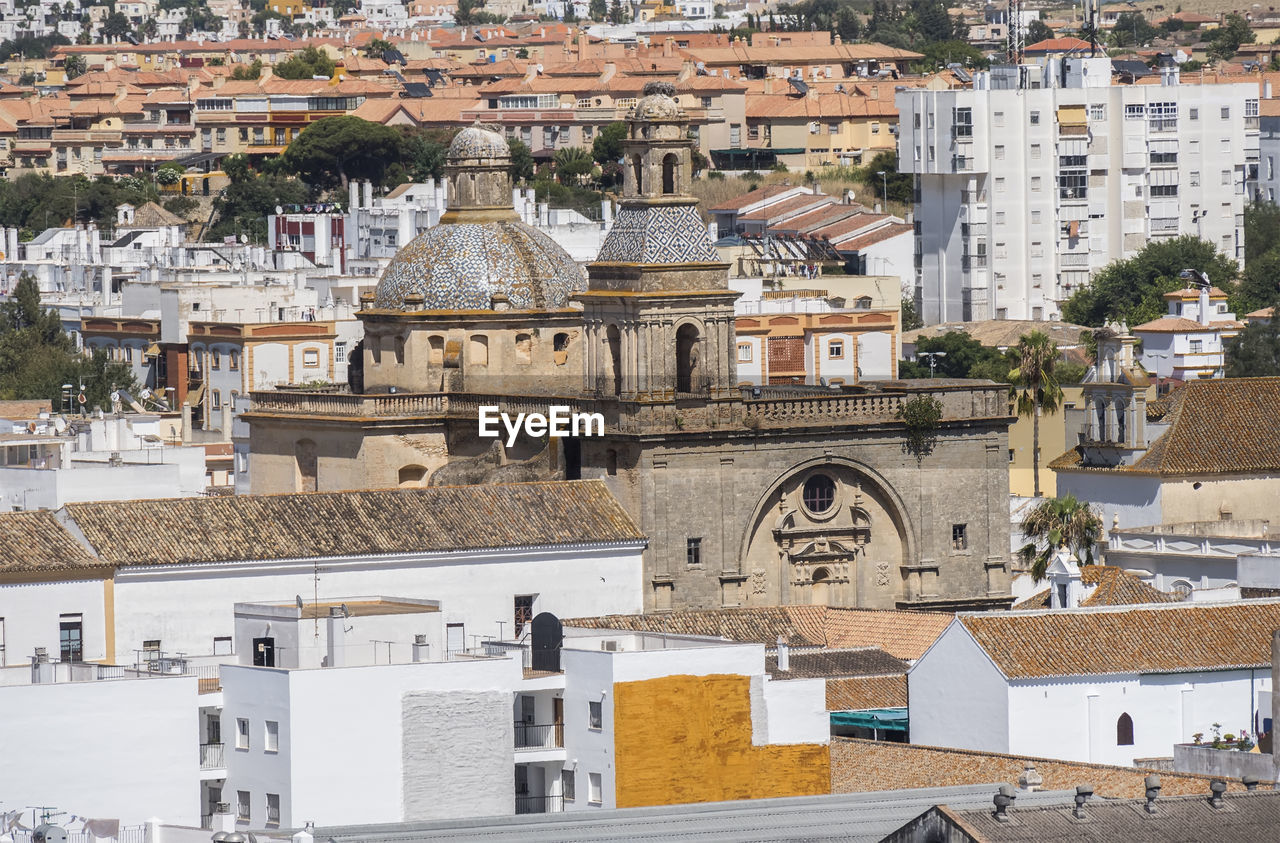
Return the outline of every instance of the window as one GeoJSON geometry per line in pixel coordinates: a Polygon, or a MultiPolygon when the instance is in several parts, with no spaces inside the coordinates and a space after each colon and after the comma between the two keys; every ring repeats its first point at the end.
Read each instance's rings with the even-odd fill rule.
{"type": "Polygon", "coordinates": [[[576,798],[576,775],[574,770],[561,770],[561,787],[563,800],[567,802],[573,802],[576,798]]]}
{"type": "Polygon", "coordinates": [[[1034,110],[1029,113],[1029,121],[1030,125],[1039,125],[1040,121],[1040,115],[1039,111],[1034,110]]]}
{"type": "Polygon", "coordinates": [[[1088,109],[1089,113],[1089,119],[1097,121],[1105,120],[1105,104],[1090,104],[1088,109]]]}
{"type": "Polygon", "coordinates": [[[237,821],[244,822],[249,822],[251,818],[251,806],[250,793],[247,791],[237,791],[237,809],[236,811],[237,821]]]}
{"type": "Polygon", "coordinates": [[[967,107],[955,108],[953,111],[953,137],[972,137],[973,132],[972,119],[972,109],[967,107]]]}
{"type": "Polygon", "coordinates": [[[319,367],[319,354],[318,350],[313,349],[309,349],[303,351],[303,363],[304,367],[319,367]]]}
{"type": "Polygon", "coordinates": [[[589,773],[589,803],[593,805],[602,805],[602,777],[600,773],[589,773]]]}
{"type": "Polygon", "coordinates": [[[700,567],[702,563],[701,556],[701,543],[702,539],[700,538],[688,538],[686,541],[686,551],[687,565],[690,567],[700,567]]]}
{"type": "Polygon", "coordinates": [[[1203,340],[1190,340],[1190,354],[1199,354],[1203,352],[1203,340]]]}
{"type": "Polygon", "coordinates": [[[1231,170],[1221,170],[1221,184],[1225,186],[1231,185],[1231,170]]]}
{"type": "Polygon", "coordinates": [[[1132,718],[1126,713],[1122,713],[1118,719],[1116,728],[1117,736],[1117,746],[1134,746],[1133,725],[1132,718]]]}
{"type": "Polygon", "coordinates": [[[752,349],[752,345],[749,343],[739,343],[737,346],[738,357],[737,358],[739,362],[751,362],[753,358],[752,349]]]}
{"type": "Polygon", "coordinates": [[[221,353],[217,350],[210,351],[211,367],[214,370],[219,370],[221,367],[221,353]]]}
{"type": "Polygon", "coordinates": [[[269,827],[278,826],[280,822],[280,798],[278,794],[267,793],[265,802],[266,808],[266,825],[269,827]]]}
{"type": "Polygon", "coordinates": [[[1005,156],[1005,145],[996,145],[994,148],[994,158],[997,160],[1004,160],[1005,156]]]}
{"type": "Polygon", "coordinates": [[[518,640],[526,626],[531,623],[534,613],[533,609],[534,601],[534,595],[516,595],[514,599],[514,629],[513,638],[518,640]]]}
{"type": "Polygon", "coordinates": [[[1041,158],[1042,150],[1040,144],[1032,144],[1030,148],[1030,158],[1037,160],[1041,158]]]}
{"type": "Polygon", "coordinates": [[[127,345],[123,347],[124,358],[125,362],[129,363],[133,363],[133,347],[127,345]]]}
{"type": "Polygon", "coordinates": [[[213,390],[211,394],[212,396],[212,409],[216,410],[220,410],[222,406],[221,390],[213,390]]]}
{"type": "Polygon", "coordinates": [[[844,355],[844,345],[842,340],[833,340],[828,343],[828,355],[829,359],[843,359],[844,355]]]}
{"type": "Polygon", "coordinates": [[[1177,164],[1177,152],[1166,152],[1154,152],[1150,153],[1150,162],[1152,165],[1167,164],[1177,164]]]}
{"type": "Polygon", "coordinates": [[[1149,189],[1149,194],[1151,198],[1172,197],[1178,196],[1178,187],[1175,183],[1171,185],[1151,185],[1149,189]]]}
{"type": "Polygon", "coordinates": [[[279,725],[277,721],[266,720],[264,726],[264,751],[269,752],[278,752],[279,746],[279,725]]]}
{"type": "Polygon", "coordinates": [[[995,111],[993,114],[993,119],[994,125],[999,126],[1004,126],[1004,111],[995,111]]]}
{"type": "Polygon", "coordinates": [[[239,369],[240,363],[240,352],[237,350],[232,350],[229,354],[229,369],[234,371],[239,369]]]}
{"type": "Polygon", "coordinates": [[[1032,210],[1031,215],[1031,220],[1032,224],[1040,224],[1042,217],[1042,211],[1038,210],[1032,210]]]}
{"type": "Polygon", "coordinates": [[[1004,192],[1005,188],[1005,177],[996,177],[995,182],[995,190],[998,192],[1004,192]]]}
{"type": "Polygon", "coordinates": [[[834,481],[825,474],[815,474],[805,481],[802,492],[802,499],[806,508],[813,513],[823,513],[829,510],[834,503],[836,489],[834,481]]]}
{"type": "Polygon", "coordinates": [[[1037,192],[1041,190],[1041,177],[1037,176],[1033,176],[1030,181],[1032,191],[1037,192]]]}
{"type": "Polygon", "coordinates": [[[213,655],[229,655],[233,653],[232,637],[228,636],[216,637],[213,640],[213,655]]]}
{"type": "Polygon", "coordinates": [[[1193,107],[1189,109],[1189,119],[1193,121],[1198,121],[1198,108],[1193,107]]]}
{"type": "Polygon", "coordinates": [[[1011,447],[1008,451],[1008,458],[1010,463],[1013,463],[1015,460],[1016,450],[1011,447]]]}
{"type": "Polygon", "coordinates": [[[952,527],[952,533],[951,542],[953,550],[962,551],[968,549],[967,536],[967,524],[954,524],[952,527]]]}
{"type": "Polygon", "coordinates": [[[1140,120],[1145,119],[1146,111],[1144,104],[1129,104],[1125,106],[1125,120],[1140,120]]]}
{"type": "Polygon", "coordinates": [[[1221,118],[1224,120],[1228,120],[1230,117],[1230,107],[1221,107],[1221,118]]]}
{"type": "Polygon", "coordinates": [[[145,655],[149,658],[154,657],[153,654],[158,654],[161,649],[161,639],[148,639],[143,641],[143,650],[145,655]]]}
{"type": "Polygon", "coordinates": [[[840,127],[840,122],[830,122],[827,127],[829,135],[834,135],[839,133],[840,127]]]}
{"type": "Polygon", "coordinates": [[[83,639],[82,618],[81,614],[65,614],[60,616],[60,659],[64,662],[83,662],[83,639]]]}
{"type": "Polygon", "coordinates": [[[589,701],[589,728],[593,730],[602,730],[602,702],[598,701],[589,701]]]}
{"type": "Polygon", "coordinates": [[[248,718],[237,718],[236,723],[236,748],[247,750],[250,748],[250,724],[248,718]]]}
{"type": "Polygon", "coordinates": [[[1006,222],[1006,212],[1002,211],[997,211],[995,214],[995,223],[998,225],[1004,225],[1006,222]]]}

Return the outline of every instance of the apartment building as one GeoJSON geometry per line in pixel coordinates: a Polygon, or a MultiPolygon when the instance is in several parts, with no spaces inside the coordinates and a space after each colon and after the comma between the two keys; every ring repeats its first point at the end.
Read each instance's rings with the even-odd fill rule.
{"type": "Polygon", "coordinates": [[[1104,57],[1051,60],[1042,67],[1001,67],[976,75],[972,90],[911,90],[899,92],[899,167],[915,175],[915,284],[918,307],[926,323],[997,318],[1046,320],[1059,318],[1061,303],[1107,263],[1134,255],[1150,241],[1188,234],[1206,239],[1237,261],[1243,261],[1243,218],[1249,155],[1257,149],[1258,86],[1254,84],[1180,85],[1176,69],[1166,69],[1159,85],[1112,85],[1110,61],[1104,57]]]}

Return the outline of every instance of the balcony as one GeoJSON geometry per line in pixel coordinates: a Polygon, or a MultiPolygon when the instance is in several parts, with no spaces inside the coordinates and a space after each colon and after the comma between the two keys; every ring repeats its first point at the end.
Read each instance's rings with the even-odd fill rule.
{"type": "Polygon", "coordinates": [[[564,811],[564,800],[562,796],[532,796],[518,793],[515,797],[515,811],[516,815],[531,814],[560,813],[564,811]]]}
{"type": "Polygon", "coordinates": [[[208,770],[223,769],[226,767],[224,754],[224,744],[220,743],[209,743],[200,745],[201,770],[208,770]]]}
{"type": "Polygon", "coordinates": [[[514,748],[518,751],[527,750],[550,749],[564,748],[564,723],[544,724],[535,724],[518,722],[514,724],[515,730],[514,748]]]}

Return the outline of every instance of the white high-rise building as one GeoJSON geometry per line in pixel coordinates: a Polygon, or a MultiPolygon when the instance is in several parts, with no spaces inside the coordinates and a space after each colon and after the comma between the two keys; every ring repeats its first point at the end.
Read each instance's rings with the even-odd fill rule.
{"type": "Polygon", "coordinates": [[[1152,240],[1190,234],[1211,242],[1224,254],[1243,261],[1243,213],[1249,161],[1258,159],[1258,88],[1256,84],[1180,84],[1176,69],[1164,70],[1159,84],[1113,85],[1109,58],[1066,58],[1042,66],[1000,67],[976,75],[972,90],[899,90],[899,168],[915,174],[916,294],[919,311],[927,324],[956,320],[1059,318],[1061,303],[1109,262],[1132,256],[1152,240]]]}

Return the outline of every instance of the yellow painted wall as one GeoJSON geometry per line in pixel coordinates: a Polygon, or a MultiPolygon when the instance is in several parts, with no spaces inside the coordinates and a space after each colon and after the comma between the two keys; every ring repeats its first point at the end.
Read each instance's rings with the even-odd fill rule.
{"type": "MultiPolygon", "coordinates": [[[[1019,416],[1009,431],[1009,447],[1014,453],[1009,465],[1010,477],[1010,491],[1011,495],[1031,497],[1034,489],[1033,452],[1033,418],[1019,416]]],[[[1067,450],[1065,423],[1063,411],[1053,414],[1042,414],[1040,421],[1040,483],[1042,496],[1056,496],[1056,474],[1046,467],[1047,463],[1055,459],[1067,450]]],[[[1064,387],[1063,405],[1083,406],[1082,389],[1077,386],[1064,387]]]]}
{"type": "Polygon", "coordinates": [[[738,675],[678,676],[615,684],[614,716],[617,808],[823,794],[830,792],[830,754],[826,745],[752,746],[750,678],[738,675]]]}

